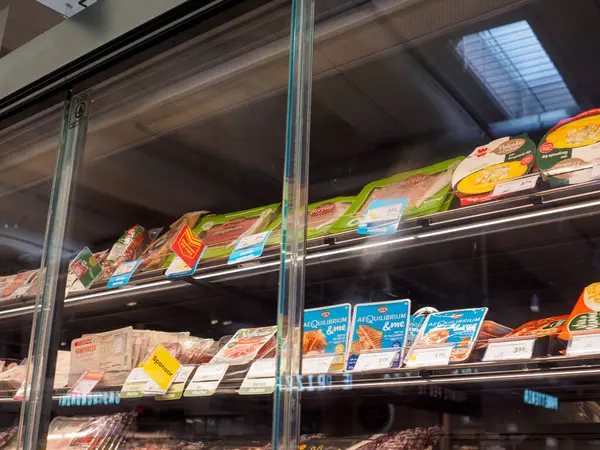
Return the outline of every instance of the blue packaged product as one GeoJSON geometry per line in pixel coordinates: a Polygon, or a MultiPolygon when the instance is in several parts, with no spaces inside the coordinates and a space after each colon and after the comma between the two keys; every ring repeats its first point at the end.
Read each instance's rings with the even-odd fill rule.
{"type": "Polygon", "coordinates": [[[343,304],[332,306],[304,310],[303,349],[303,354],[328,353],[343,353],[346,351],[349,333],[351,306],[350,304],[343,304]]]}
{"type": "Polygon", "coordinates": [[[450,362],[457,362],[467,360],[472,350],[487,312],[489,308],[475,308],[471,309],[466,309],[442,312],[429,315],[424,326],[423,326],[415,343],[415,347],[449,343],[455,344],[450,356],[450,362]]]}
{"type": "Polygon", "coordinates": [[[406,344],[410,320],[410,299],[358,304],[354,308],[354,315],[350,347],[351,355],[348,360],[348,370],[352,370],[360,353],[367,350],[398,348],[399,356],[391,367],[398,367],[406,344]]]}

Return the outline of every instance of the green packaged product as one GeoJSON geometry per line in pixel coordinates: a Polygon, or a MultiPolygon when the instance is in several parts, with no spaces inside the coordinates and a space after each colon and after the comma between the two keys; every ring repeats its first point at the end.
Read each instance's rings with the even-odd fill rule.
{"type": "Polygon", "coordinates": [[[452,175],[455,169],[465,157],[458,157],[419,169],[394,175],[390,177],[373,182],[366,185],[343,216],[332,226],[332,233],[342,232],[356,229],[370,203],[374,200],[396,199],[407,198],[409,201],[402,215],[403,219],[413,218],[447,210],[454,195],[451,186],[452,175]]]}
{"type": "MultiPolygon", "coordinates": [[[[247,236],[264,231],[279,211],[280,207],[280,202],[265,206],[226,214],[205,216],[193,230],[206,245],[206,249],[202,257],[202,260],[213,258],[228,256],[233,250],[237,241],[240,237],[247,236]]],[[[172,262],[173,257],[169,257],[163,266],[167,267],[172,262]]]]}
{"type": "MultiPolygon", "coordinates": [[[[329,234],[334,224],[339,218],[343,216],[351,205],[355,198],[354,196],[349,196],[345,197],[339,197],[312,203],[308,205],[307,225],[307,239],[315,238],[329,234]]],[[[269,227],[273,230],[267,242],[267,245],[276,245],[281,243],[281,215],[269,227]]]]}

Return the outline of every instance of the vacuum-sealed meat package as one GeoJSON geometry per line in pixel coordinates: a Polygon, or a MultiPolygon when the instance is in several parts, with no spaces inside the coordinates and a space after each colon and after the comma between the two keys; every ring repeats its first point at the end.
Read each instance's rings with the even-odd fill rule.
{"type": "Polygon", "coordinates": [[[102,264],[103,268],[103,273],[102,278],[105,279],[110,277],[114,271],[121,263],[136,260],[143,252],[147,243],[148,235],[145,229],[139,225],[134,225],[122,235],[110,250],[106,258],[102,264]]]}
{"type": "Polygon", "coordinates": [[[452,175],[457,166],[465,158],[459,157],[416,170],[397,174],[387,178],[370,183],[365,186],[345,213],[332,227],[332,232],[342,232],[356,229],[359,223],[372,201],[377,200],[408,199],[407,204],[402,214],[402,219],[406,219],[423,216],[448,209],[454,195],[451,186],[452,175]]]}
{"type": "Polygon", "coordinates": [[[245,364],[257,359],[268,356],[275,349],[275,337],[277,330],[276,326],[259,328],[245,329],[238,330],[235,334],[216,355],[212,359],[212,363],[226,363],[230,365],[236,365],[245,364]]]}

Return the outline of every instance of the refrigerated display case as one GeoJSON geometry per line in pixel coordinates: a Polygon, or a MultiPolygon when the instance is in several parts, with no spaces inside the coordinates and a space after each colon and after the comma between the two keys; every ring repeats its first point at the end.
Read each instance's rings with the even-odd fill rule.
{"type": "MultiPolygon", "coordinates": [[[[311,2],[232,3],[186,28],[179,37],[72,85],[72,98],[56,117],[66,116],[54,143],[34,146],[36,158],[58,148],[56,176],[33,174],[52,184],[45,251],[47,290],[34,298],[26,295],[0,309],[3,333],[29,333],[27,326],[39,327],[33,343],[32,394],[21,406],[10,389],[0,403],[10,438],[20,410],[23,448],[57,448],[364,449],[592,449],[598,446],[598,376],[600,369],[598,246],[600,112],[593,75],[599,9],[593,0],[579,0],[569,7],[554,0],[311,2]]],[[[28,343],[5,351],[23,359],[28,343]]],[[[38,186],[24,174],[17,177],[25,190],[38,186]]],[[[16,140],[23,132],[9,127],[4,133],[16,140]]],[[[19,270],[36,269],[19,259],[19,270]]],[[[44,113],[29,124],[43,126],[44,113]]]]}

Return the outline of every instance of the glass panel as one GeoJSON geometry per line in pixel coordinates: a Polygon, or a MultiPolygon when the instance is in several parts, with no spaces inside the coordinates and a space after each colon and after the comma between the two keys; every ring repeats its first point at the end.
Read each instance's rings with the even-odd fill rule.
{"type": "Polygon", "coordinates": [[[158,47],[137,55],[137,66],[128,61],[112,71],[112,77],[74,96],[69,140],[80,150],[63,252],[67,264],[66,297],[54,325],[58,343],[52,405],[52,420],[47,427],[47,442],[42,424],[39,446],[58,448],[74,435],[85,445],[101,441],[102,448],[145,448],[151,445],[174,448],[260,448],[271,442],[275,359],[281,210],[284,165],[291,5],[287,2],[251,3],[215,11],[158,47]],[[77,105],[90,98],[89,117],[77,105]],[[255,361],[261,361],[251,374],[247,373],[255,361]],[[77,127],[88,127],[82,134],[77,127]]]}
{"type": "Polygon", "coordinates": [[[448,0],[351,2],[341,0],[316,4],[310,150],[305,262],[303,340],[300,443],[308,448],[373,449],[509,449],[594,448],[598,445],[597,386],[599,343],[596,294],[598,287],[600,116],[597,85],[592,81],[593,58],[587,57],[597,44],[598,5],[593,1],[578,2],[574,9],[556,1],[448,0]]]}
{"type": "Polygon", "coordinates": [[[39,341],[31,339],[34,307],[45,295],[43,279],[42,263],[45,247],[47,217],[51,195],[53,178],[62,127],[63,105],[57,105],[20,121],[6,120],[0,132],[0,319],[2,323],[0,334],[0,354],[1,412],[0,426],[3,444],[16,445],[21,401],[26,391],[23,386],[28,374],[32,372],[32,355],[39,341]]]}

